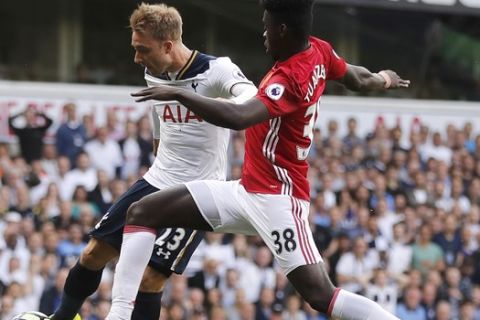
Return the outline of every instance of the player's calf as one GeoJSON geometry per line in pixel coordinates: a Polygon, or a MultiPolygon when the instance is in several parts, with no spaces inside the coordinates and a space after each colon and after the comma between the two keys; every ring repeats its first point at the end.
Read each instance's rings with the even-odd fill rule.
{"type": "Polygon", "coordinates": [[[144,273],[138,294],[135,300],[135,304],[131,319],[134,320],[157,320],[160,316],[162,292],[166,281],[169,277],[149,267],[147,267],[144,273]]]}
{"type": "Polygon", "coordinates": [[[117,249],[112,246],[104,241],[95,238],[91,238],[87,245],[82,252],[80,259],[80,264],[85,267],[91,270],[99,270],[103,269],[108,262],[117,257],[119,253],[117,249]]]}
{"type": "Polygon", "coordinates": [[[288,274],[288,278],[297,290],[308,303],[315,309],[326,314],[333,319],[346,320],[360,320],[364,319],[375,320],[397,320],[398,318],[388,312],[376,303],[366,298],[339,288],[334,287],[329,278],[322,262],[321,263],[301,266],[297,268],[288,274]]]}
{"type": "Polygon", "coordinates": [[[289,280],[304,299],[316,310],[320,312],[327,313],[329,305],[334,295],[335,289],[326,272],[322,261],[321,263],[301,266],[290,272],[287,276],[289,280]]]}
{"type": "Polygon", "coordinates": [[[99,270],[91,270],[81,265],[78,261],[75,266],[70,270],[65,283],[64,292],[60,305],[50,319],[55,320],[73,320],[87,297],[94,293],[100,284],[103,268],[99,270]]]}
{"type": "Polygon", "coordinates": [[[51,318],[53,320],[70,320],[74,318],[87,297],[88,297],[96,291],[100,283],[104,267],[107,263],[118,255],[116,249],[103,241],[92,238],[83,251],[79,260],[74,267],[70,270],[65,283],[63,296],[60,305],[51,318]]]}
{"type": "Polygon", "coordinates": [[[144,292],[157,293],[162,291],[168,278],[169,277],[157,271],[150,267],[147,267],[144,273],[140,287],[139,291],[144,292]]]}

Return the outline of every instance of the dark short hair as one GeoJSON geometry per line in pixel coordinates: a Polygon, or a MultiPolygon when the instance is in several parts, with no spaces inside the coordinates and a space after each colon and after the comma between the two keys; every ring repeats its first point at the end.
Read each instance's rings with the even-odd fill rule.
{"type": "Polygon", "coordinates": [[[260,0],[260,3],[264,10],[272,14],[276,22],[286,24],[291,31],[298,36],[307,37],[310,33],[313,20],[313,11],[312,11],[314,0],[260,0]]]}

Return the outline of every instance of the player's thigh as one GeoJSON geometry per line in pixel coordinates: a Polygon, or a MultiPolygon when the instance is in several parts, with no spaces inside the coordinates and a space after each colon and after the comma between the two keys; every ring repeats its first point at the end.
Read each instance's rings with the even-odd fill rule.
{"type": "Polygon", "coordinates": [[[101,219],[90,232],[91,237],[107,243],[119,251],[122,243],[123,231],[125,224],[128,209],[132,204],[146,196],[159,190],[142,179],[140,179],[127,190],[109,209],[101,219]]]}
{"type": "Polygon", "coordinates": [[[287,274],[299,266],[316,264],[322,260],[314,242],[312,233],[308,224],[309,203],[286,195],[270,195],[246,193],[245,202],[248,207],[247,213],[250,222],[272,252],[283,271],[287,274]]]}
{"type": "Polygon", "coordinates": [[[169,187],[144,197],[139,201],[135,203],[129,208],[126,220],[126,223],[130,225],[140,225],[156,229],[160,227],[164,228],[171,227],[189,228],[199,230],[203,230],[212,231],[209,225],[205,220],[200,213],[196,203],[184,183],[176,186],[169,187]]]}
{"type": "Polygon", "coordinates": [[[166,276],[167,278],[173,272],[178,274],[182,274],[195,250],[203,239],[205,232],[190,229],[178,228],[166,228],[157,230],[157,237],[149,265],[153,270],[166,276]]]}
{"type": "Polygon", "coordinates": [[[253,234],[257,234],[255,230],[245,218],[245,208],[243,204],[242,194],[244,190],[243,186],[237,181],[226,181],[204,180],[202,181],[195,181],[187,183],[186,185],[197,205],[201,214],[215,232],[253,234]]]}

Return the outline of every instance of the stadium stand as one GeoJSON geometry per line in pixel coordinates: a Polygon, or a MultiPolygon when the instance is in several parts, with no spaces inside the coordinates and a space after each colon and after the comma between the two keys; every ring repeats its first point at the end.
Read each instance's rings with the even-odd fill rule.
{"type": "MultiPolygon", "coordinates": [[[[382,121],[371,122],[367,135],[358,134],[357,120],[353,117],[345,123],[330,121],[326,127],[315,131],[314,144],[310,154],[312,198],[310,221],[317,245],[335,282],[342,287],[365,295],[405,319],[480,319],[480,139],[478,122],[448,125],[438,131],[422,124],[405,133],[409,138],[401,141],[402,127],[388,126],[382,121]]],[[[0,268],[1,320],[8,320],[14,315],[27,310],[38,310],[47,314],[52,313],[58,302],[68,268],[73,265],[86,242],[86,233],[94,226],[106,209],[145,169],[145,161],[133,161],[124,146],[128,138],[129,145],[137,144],[137,159],[151,159],[150,149],[144,147],[149,138],[138,134],[149,129],[144,117],[137,121],[103,126],[96,131],[128,160],[110,165],[117,170],[106,172],[102,162],[93,161],[88,147],[77,153],[74,164],[68,159],[71,154],[58,156],[56,146],[51,140],[44,145],[42,158],[29,163],[13,144],[0,143],[0,268]]],[[[270,253],[257,237],[209,234],[194,255],[185,275],[173,277],[165,292],[161,319],[325,319],[301,301],[273,261],[270,253]]],[[[98,290],[82,308],[83,320],[104,319],[109,308],[114,265],[109,265],[98,290]]],[[[230,150],[230,178],[238,178],[243,156],[244,137],[242,132],[233,132],[230,150]]],[[[85,135],[80,148],[93,144],[98,137],[85,135]]],[[[75,146],[63,146],[70,150],[75,146]]]]}

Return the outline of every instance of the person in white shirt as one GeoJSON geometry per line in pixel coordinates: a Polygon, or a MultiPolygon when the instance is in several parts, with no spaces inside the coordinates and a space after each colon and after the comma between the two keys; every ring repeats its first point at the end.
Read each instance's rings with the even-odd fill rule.
{"type": "Polygon", "coordinates": [[[141,149],[138,140],[138,133],[137,124],[129,120],[126,124],[126,137],[119,141],[123,157],[123,161],[121,175],[122,179],[126,179],[132,176],[137,176],[140,168],[141,149]]]}
{"type": "MultiPolygon", "coordinates": [[[[203,179],[226,180],[227,148],[229,137],[229,130],[208,123],[176,101],[155,101],[152,112],[155,161],[145,175],[133,185],[107,212],[91,233],[91,239],[77,263],[70,271],[60,306],[51,319],[56,320],[72,320],[87,297],[97,289],[104,266],[118,256],[124,231],[125,221],[128,207],[142,198],[179,183],[203,179]]],[[[235,103],[247,100],[257,93],[256,87],[246,78],[238,67],[227,57],[213,57],[188,48],[182,42],[182,19],[177,10],[164,4],[151,5],[143,3],[131,14],[130,23],[132,31],[132,46],[135,52],[134,62],[145,67],[145,80],[149,87],[164,85],[179,87],[213,98],[234,99],[235,103]]],[[[145,272],[144,280],[134,304],[130,301],[126,302],[129,315],[134,320],[159,320],[161,293],[165,282],[172,272],[182,273],[193,252],[205,233],[181,228],[163,228],[158,230],[156,243],[150,265],[145,272]]],[[[107,156],[98,166],[110,159],[115,167],[112,154],[107,156]]],[[[114,293],[123,284],[114,282],[114,293]]],[[[135,258],[130,263],[139,263],[135,258]]]]}
{"type": "Polygon", "coordinates": [[[84,149],[89,154],[91,161],[93,167],[98,170],[101,169],[106,172],[109,179],[113,179],[116,175],[123,163],[123,156],[118,142],[108,137],[108,129],[105,127],[101,127],[97,129],[96,138],[86,143],[84,149]]]}
{"type": "Polygon", "coordinates": [[[368,284],[367,286],[365,295],[370,299],[376,302],[389,312],[394,313],[396,309],[397,301],[397,286],[392,283],[388,277],[386,270],[382,269],[377,269],[375,272],[373,284],[368,284]]]}
{"type": "Polygon", "coordinates": [[[444,162],[448,165],[450,165],[452,156],[452,150],[443,144],[441,135],[439,132],[435,132],[432,137],[432,144],[424,146],[420,151],[423,161],[427,161],[430,157],[444,162]]]}
{"type": "Polygon", "coordinates": [[[61,191],[60,192],[62,200],[71,200],[74,192],[75,188],[80,185],[84,186],[88,192],[93,190],[97,184],[97,173],[95,169],[90,165],[90,159],[88,154],[84,152],[80,152],[77,157],[76,168],[66,173],[63,180],[59,186],[61,191]]]}
{"type": "Polygon", "coordinates": [[[412,250],[411,246],[407,245],[404,240],[405,239],[406,227],[404,222],[397,222],[393,227],[393,240],[390,247],[388,251],[388,257],[387,270],[390,276],[400,282],[406,282],[405,273],[410,267],[412,259],[412,250]]]}
{"type": "Polygon", "coordinates": [[[340,287],[344,288],[346,290],[357,293],[363,292],[371,279],[373,275],[373,270],[378,266],[379,258],[375,251],[369,250],[366,242],[362,237],[358,237],[354,241],[352,252],[348,252],[342,255],[336,267],[337,279],[340,287]]]}

